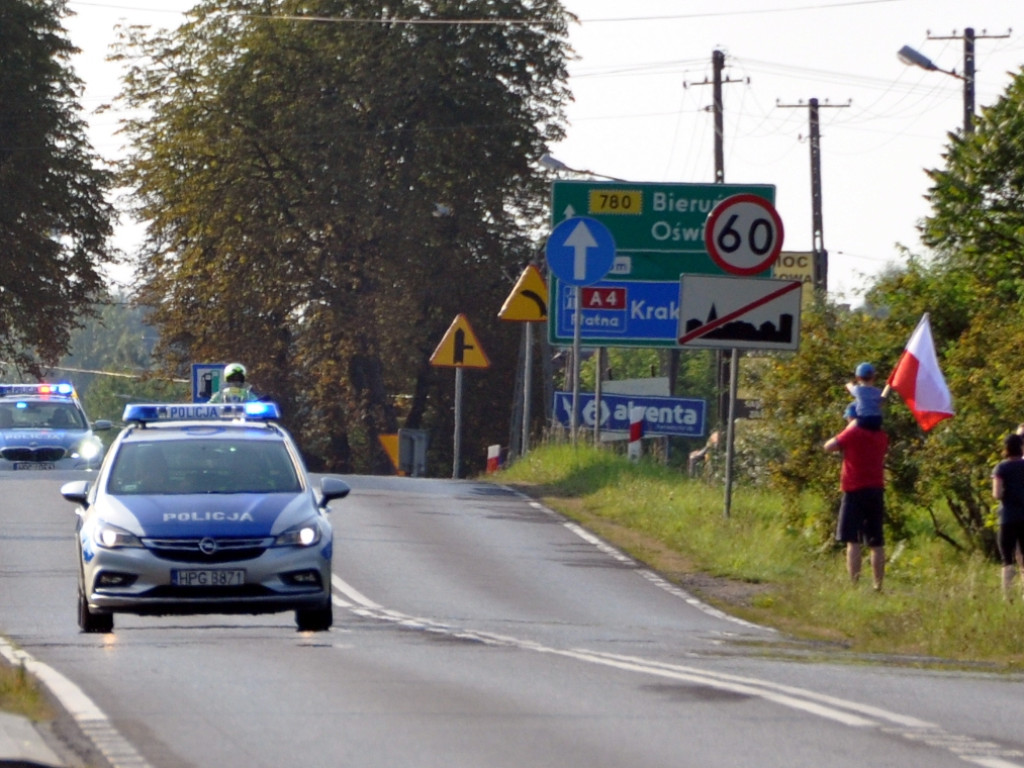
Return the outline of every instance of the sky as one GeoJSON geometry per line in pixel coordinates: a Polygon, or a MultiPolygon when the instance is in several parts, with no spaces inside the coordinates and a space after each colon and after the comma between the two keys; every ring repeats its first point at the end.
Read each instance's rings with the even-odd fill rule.
{"type": "MultiPolygon", "coordinates": [[[[580,19],[569,31],[576,58],[569,66],[572,95],[566,139],[550,147],[550,154],[570,168],[636,182],[713,183],[715,146],[711,80],[713,51],[724,52],[723,118],[724,182],[775,185],[775,205],[784,225],[786,252],[813,249],[809,99],[819,100],[823,243],[829,254],[828,290],[833,299],[854,303],[880,272],[906,259],[900,246],[922,254],[916,224],[929,213],[927,168],[941,168],[950,133],[963,129],[964,81],[944,72],[906,66],[896,54],[906,44],[930,58],[941,70],[964,73],[964,29],[975,29],[976,110],[996,102],[1024,63],[1024,35],[1011,29],[1020,0],[572,0],[564,0],[565,7],[580,19]]],[[[121,152],[115,112],[93,115],[94,109],[112,100],[119,88],[120,70],[105,60],[117,23],[172,28],[181,23],[193,0],[70,0],[69,8],[77,15],[64,21],[72,43],[82,51],[71,63],[87,87],[82,101],[94,148],[106,158],[121,152]]],[[[139,238],[139,227],[119,227],[118,245],[128,251],[139,238]]],[[[112,281],[125,283],[131,275],[114,271],[112,281]]]]}

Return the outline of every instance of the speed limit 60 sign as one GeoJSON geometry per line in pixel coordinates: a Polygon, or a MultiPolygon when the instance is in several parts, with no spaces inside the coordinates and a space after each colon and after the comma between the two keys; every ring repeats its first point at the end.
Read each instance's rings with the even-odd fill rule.
{"type": "Polygon", "coordinates": [[[765,199],[752,194],[739,194],[724,199],[714,207],[708,217],[705,227],[705,244],[708,252],[716,264],[729,273],[742,276],[755,275],[771,267],[781,253],[784,233],[781,219],[772,204],[765,199]]]}

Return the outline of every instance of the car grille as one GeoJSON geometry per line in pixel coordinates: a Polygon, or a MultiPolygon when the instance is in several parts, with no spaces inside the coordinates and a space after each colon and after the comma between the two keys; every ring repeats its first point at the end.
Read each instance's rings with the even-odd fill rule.
{"type": "Polygon", "coordinates": [[[142,596],[146,598],[163,599],[206,600],[215,600],[255,598],[267,597],[276,594],[269,589],[261,585],[254,584],[229,587],[178,587],[167,585],[156,587],[145,592],[142,596]]]}
{"type": "Polygon", "coordinates": [[[144,538],[143,543],[151,553],[160,558],[171,561],[209,564],[233,562],[258,558],[273,541],[268,538],[228,538],[194,537],[192,538],[144,538]]]}
{"type": "Polygon", "coordinates": [[[0,450],[0,455],[6,460],[14,462],[50,462],[59,460],[65,457],[66,450],[59,446],[45,446],[43,447],[7,447],[0,450]]]}

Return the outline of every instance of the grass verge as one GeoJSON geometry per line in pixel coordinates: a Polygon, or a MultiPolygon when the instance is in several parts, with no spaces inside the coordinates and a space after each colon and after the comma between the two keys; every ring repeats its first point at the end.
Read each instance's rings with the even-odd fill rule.
{"type": "Polygon", "coordinates": [[[22,665],[14,666],[0,659],[0,710],[25,717],[34,722],[51,721],[55,715],[45,693],[36,680],[22,665]]]}
{"type": "Polygon", "coordinates": [[[855,587],[848,580],[843,549],[787,522],[802,516],[785,505],[821,505],[822,500],[808,497],[792,500],[770,491],[734,487],[728,518],[724,512],[724,488],[680,476],[677,471],[646,460],[635,464],[614,452],[586,446],[548,445],[537,448],[509,468],[489,477],[517,488],[581,524],[711,604],[750,621],[775,627],[792,637],[826,642],[854,652],[895,656],[912,663],[974,665],[1010,671],[1024,670],[1024,600],[1005,603],[1000,590],[999,566],[975,554],[960,553],[938,539],[919,534],[915,539],[888,543],[886,581],[881,594],[871,589],[869,566],[865,560],[862,583],[855,587]]]}

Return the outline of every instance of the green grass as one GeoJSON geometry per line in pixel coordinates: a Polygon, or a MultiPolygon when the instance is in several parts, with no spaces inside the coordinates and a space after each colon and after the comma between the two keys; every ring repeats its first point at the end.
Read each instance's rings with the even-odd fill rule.
{"type": "Polygon", "coordinates": [[[0,710],[26,717],[35,722],[45,721],[53,719],[53,712],[39,684],[22,666],[13,666],[5,662],[0,662],[0,710]]]}
{"type": "Polygon", "coordinates": [[[859,653],[898,655],[922,663],[984,664],[1015,671],[1024,668],[1024,599],[1007,604],[1002,598],[999,566],[978,556],[957,552],[945,542],[921,534],[914,540],[888,541],[886,581],[881,594],[871,589],[870,568],[865,558],[860,586],[849,584],[843,550],[812,532],[794,528],[790,521],[807,517],[806,510],[820,510],[823,501],[809,496],[795,501],[773,492],[734,486],[728,518],[725,514],[725,487],[691,479],[648,459],[635,464],[611,450],[554,444],[542,446],[491,478],[515,486],[583,525],[687,588],[687,573],[700,572],[720,579],[691,590],[718,607],[755,622],[776,627],[793,637],[826,642],[859,653]],[[797,511],[785,506],[794,502],[802,506],[797,511]]]}

